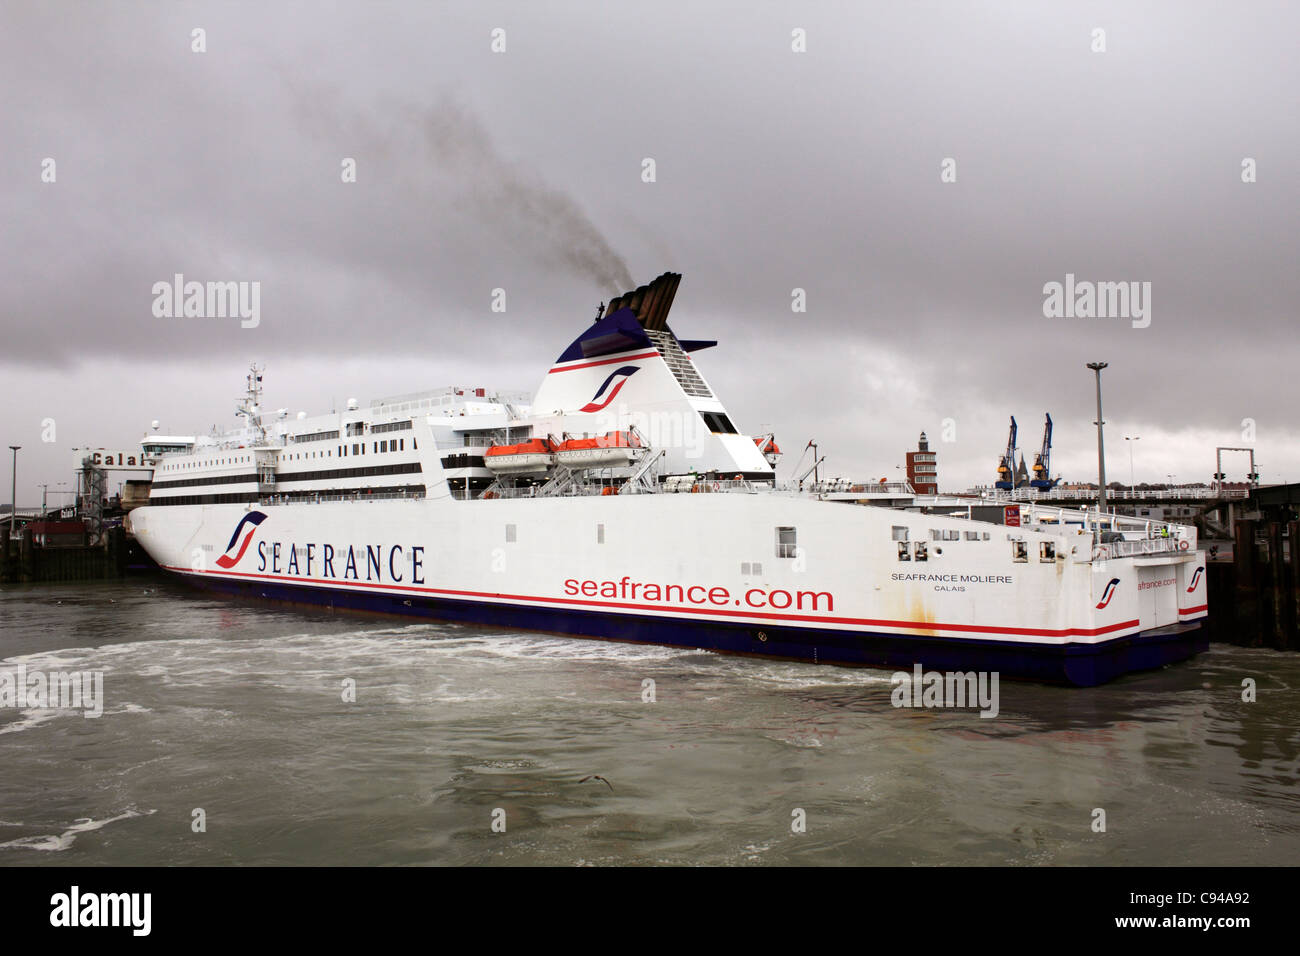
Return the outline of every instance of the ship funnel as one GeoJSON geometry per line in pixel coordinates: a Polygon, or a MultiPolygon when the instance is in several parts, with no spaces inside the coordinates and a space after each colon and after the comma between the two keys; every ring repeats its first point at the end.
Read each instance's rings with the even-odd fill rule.
{"type": "Polygon", "coordinates": [[[612,315],[619,310],[625,308],[631,309],[644,329],[651,330],[662,330],[666,328],[666,319],[682,277],[679,273],[666,272],[648,284],[626,293],[610,301],[605,314],[612,315]]]}

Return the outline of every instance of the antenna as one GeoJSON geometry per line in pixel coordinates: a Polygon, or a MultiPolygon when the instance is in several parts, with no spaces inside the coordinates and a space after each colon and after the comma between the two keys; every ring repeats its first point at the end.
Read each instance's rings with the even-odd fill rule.
{"type": "Polygon", "coordinates": [[[255,444],[265,444],[267,439],[265,429],[262,423],[261,405],[262,375],[266,366],[259,367],[255,362],[251,362],[246,380],[246,392],[242,401],[236,408],[236,414],[244,417],[252,434],[255,444]]]}

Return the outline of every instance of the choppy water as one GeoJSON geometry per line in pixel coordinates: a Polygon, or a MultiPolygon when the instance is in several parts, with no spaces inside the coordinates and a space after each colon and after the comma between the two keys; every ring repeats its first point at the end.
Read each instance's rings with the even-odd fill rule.
{"type": "Polygon", "coordinates": [[[891,707],[889,674],[456,626],[240,605],[154,578],[130,582],[0,590],[0,669],[104,670],[105,715],[92,720],[72,711],[0,710],[0,865],[189,864],[1294,864],[1300,856],[1300,655],[1219,646],[1187,664],[1086,690],[1002,683],[1000,716],[982,720],[975,711],[902,710],[891,707]],[[1258,680],[1258,702],[1240,701],[1245,676],[1258,680]],[[1106,833],[1092,832],[1094,807],[1106,810],[1106,833]],[[342,701],[342,681],[356,681],[356,703],[342,701]],[[806,812],[806,833],[791,832],[796,808],[806,812]],[[196,807],[206,813],[206,833],[191,830],[196,807]],[[655,681],[656,702],[641,701],[645,679],[655,681]],[[506,833],[491,829],[496,809],[505,810],[506,833]]]}

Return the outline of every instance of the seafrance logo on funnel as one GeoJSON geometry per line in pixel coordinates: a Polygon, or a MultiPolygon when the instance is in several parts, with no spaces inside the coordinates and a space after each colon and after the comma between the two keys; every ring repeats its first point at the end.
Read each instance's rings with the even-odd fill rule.
{"type": "Polygon", "coordinates": [[[639,366],[628,365],[619,368],[609,375],[597,391],[588,404],[579,409],[580,412],[595,412],[603,410],[613,401],[630,376],[639,370],[639,366]],[[618,382],[610,388],[617,378],[618,382]]]}
{"type": "Polygon", "coordinates": [[[1192,593],[1197,587],[1204,570],[1204,566],[1198,566],[1193,573],[1191,580],[1186,590],[1187,593],[1192,593]]]}
{"type": "Polygon", "coordinates": [[[1120,582],[1119,578],[1112,578],[1105,587],[1101,600],[1096,606],[1097,609],[1105,609],[1110,602],[1120,582]]]}
{"type": "Polygon", "coordinates": [[[225,569],[232,568],[241,560],[249,546],[258,526],[266,519],[267,514],[257,511],[252,511],[243,516],[235,528],[224,554],[216,559],[216,564],[225,569]],[[242,530],[251,523],[252,527],[248,531],[237,551],[232,557],[230,553],[235,546],[242,530]]]}

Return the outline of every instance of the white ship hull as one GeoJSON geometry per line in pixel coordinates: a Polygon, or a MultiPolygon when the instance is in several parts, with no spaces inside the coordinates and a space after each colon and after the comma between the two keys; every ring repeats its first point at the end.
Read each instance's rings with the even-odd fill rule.
{"type": "Polygon", "coordinates": [[[142,509],[132,513],[133,532],[158,563],[201,584],[252,596],[538,629],[603,638],[655,642],[845,664],[998,670],[1013,676],[1086,685],[1188,656],[1201,644],[1186,631],[1205,614],[1204,554],[1188,550],[1145,559],[1091,560],[1090,546],[1049,563],[1003,561],[1006,540],[955,541],[922,564],[899,566],[890,529],[910,520],[918,535],[933,528],[963,530],[979,523],[768,495],[620,495],[604,500],[577,498],[488,501],[421,500],[289,505],[258,510],[232,506],[142,509]],[[775,527],[797,527],[801,559],[777,559],[773,549],[775,527]],[[266,514],[260,525],[248,525],[227,550],[233,530],[248,514],[266,514]],[[228,568],[216,563],[239,556],[228,568]]]}
{"type": "Polygon", "coordinates": [[[1162,529],[1101,546],[1095,517],[1059,512],[1050,524],[1008,525],[852,503],[779,486],[752,438],[738,433],[683,349],[662,324],[662,297],[642,311],[615,310],[571,346],[552,367],[529,411],[504,401],[476,403],[461,390],[392,400],[301,424],[297,433],[164,458],[156,471],[150,505],[132,511],[129,528],[158,564],[200,585],[250,597],[849,665],[998,672],[1006,676],[1087,685],[1185,658],[1205,647],[1197,625],[1207,615],[1205,561],[1192,529],[1162,529]],[[545,485],[516,486],[487,472],[475,454],[498,435],[502,444],[566,433],[602,433],[629,425],[606,419],[616,395],[625,401],[618,414],[680,414],[708,427],[704,434],[651,435],[643,460],[614,483],[606,470],[588,487],[567,470],[545,485]],[[684,481],[709,494],[671,494],[684,481]]]}

